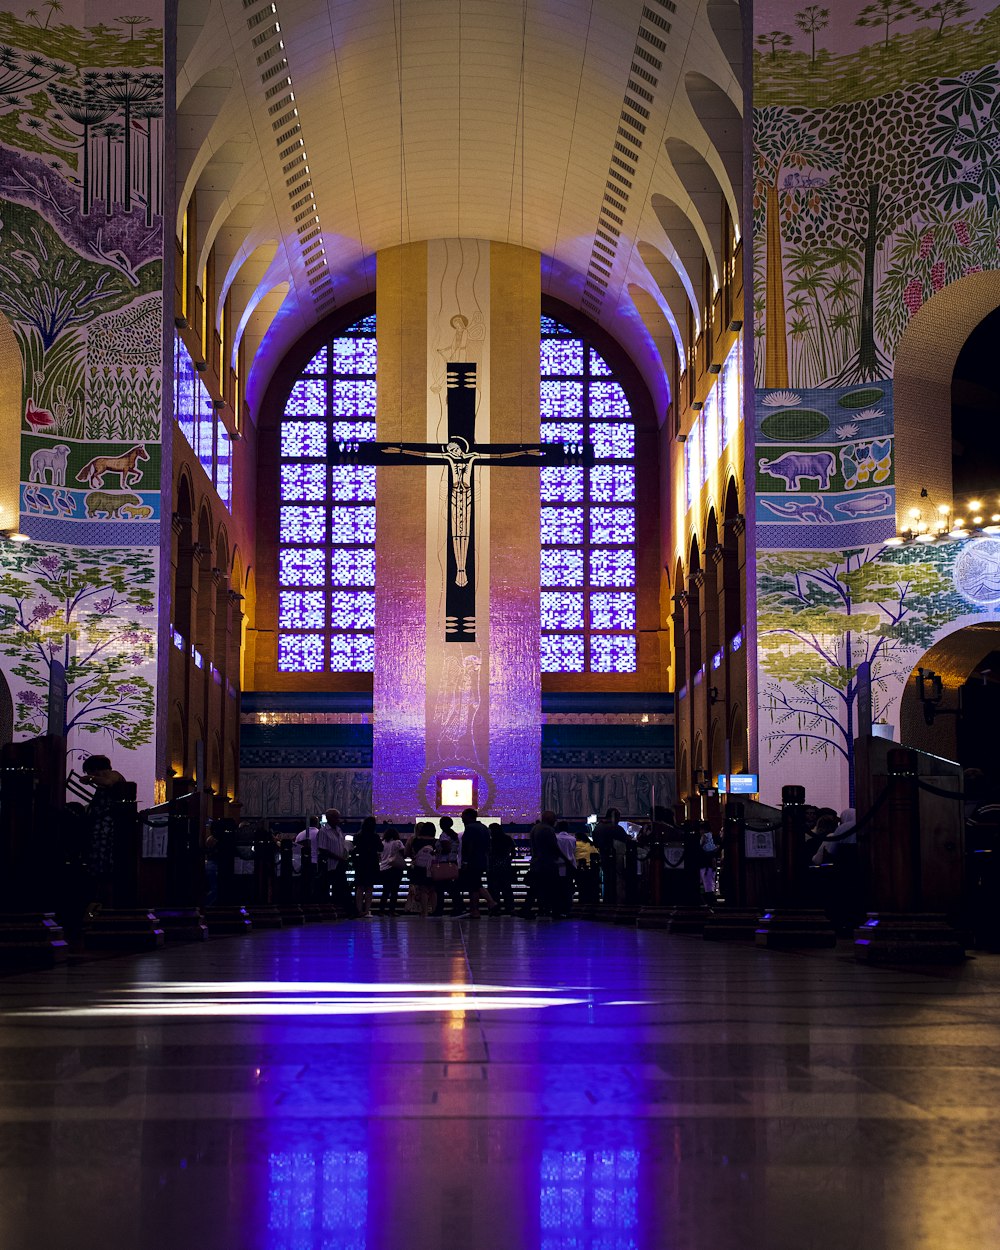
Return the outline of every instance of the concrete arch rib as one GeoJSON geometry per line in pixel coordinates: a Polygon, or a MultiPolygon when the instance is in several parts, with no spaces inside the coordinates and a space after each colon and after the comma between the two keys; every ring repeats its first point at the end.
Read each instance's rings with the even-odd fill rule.
{"type": "MultiPolygon", "coordinates": [[[[227,87],[195,87],[178,111],[177,175],[178,197],[176,228],[179,236],[191,196],[201,182],[205,169],[217,155],[224,155],[227,144],[235,140],[250,143],[253,130],[243,94],[238,83],[232,83],[227,87]],[[213,115],[206,113],[215,106],[213,115]]],[[[212,78],[222,71],[211,71],[207,78],[212,78]]],[[[230,178],[235,181],[238,170],[230,178]]]]}
{"type": "MultiPolygon", "coordinates": [[[[732,200],[732,189],[723,187],[705,157],[685,140],[674,137],[665,141],[667,155],[705,231],[703,242],[714,280],[719,281],[720,261],[717,241],[722,239],[722,197],[732,200]]],[[[731,210],[737,216],[735,201],[731,202],[731,210]]]]}
{"type": "Polygon", "coordinates": [[[653,282],[663,314],[670,326],[681,371],[686,368],[685,340],[686,336],[686,315],[690,302],[688,294],[681,280],[676,263],[657,247],[645,241],[639,241],[636,250],[641,261],[653,282]]]}
{"type": "MultiPolygon", "coordinates": [[[[240,336],[245,340],[245,355],[251,372],[267,336],[281,316],[281,312],[287,301],[291,287],[289,281],[284,280],[269,288],[262,291],[252,307],[248,307],[240,328],[240,336]]],[[[234,348],[234,358],[239,345],[239,338],[234,348]]]]}
{"type": "Polygon", "coordinates": [[[206,72],[187,93],[182,103],[178,104],[178,128],[176,132],[176,160],[178,164],[178,223],[176,229],[180,235],[188,202],[202,169],[211,159],[212,151],[221,144],[220,135],[225,133],[220,124],[227,114],[234,114],[234,72],[231,65],[222,65],[206,72]]]}
{"type": "Polygon", "coordinates": [[[692,220],[675,201],[661,194],[654,194],[651,198],[651,207],[676,254],[677,260],[672,262],[693,310],[696,324],[700,332],[700,291],[703,265],[707,255],[701,233],[692,220]]]}
{"type": "Polygon", "coordinates": [[[264,297],[281,281],[287,281],[287,272],[280,272],[282,266],[275,261],[279,246],[277,240],[270,240],[256,247],[250,255],[241,260],[237,258],[227,278],[226,288],[231,294],[232,313],[236,326],[233,347],[233,359],[231,363],[235,363],[239,344],[251,315],[264,297]]]}
{"type": "Polygon", "coordinates": [[[743,187],[743,138],[741,113],[726,93],[712,80],[699,72],[691,71],[685,74],[684,83],[690,105],[718,154],[730,183],[736,206],[742,205],[743,187]]]}
{"type": "Polygon", "coordinates": [[[647,288],[630,282],[627,290],[658,358],[655,374],[656,384],[653,395],[655,410],[659,419],[665,414],[670,401],[669,379],[672,375],[678,340],[676,327],[666,313],[662,304],[647,288]]]}
{"type": "Polygon", "coordinates": [[[709,24],[737,82],[742,86],[744,74],[743,57],[743,39],[742,16],[740,5],[734,0],[709,0],[706,9],[709,24]]]}
{"type": "MultiPolygon", "coordinates": [[[[277,233],[272,200],[262,188],[266,185],[263,164],[255,153],[251,152],[249,160],[228,192],[217,203],[214,213],[199,229],[199,254],[197,260],[197,271],[200,281],[213,248],[215,248],[215,274],[228,274],[232,262],[242,246],[256,235],[270,237],[277,233]]],[[[217,327],[225,296],[223,292],[218,299],[214,314],[217,327]]],[[[205,221],[201,209],[199,190],[199,222],[205,221]]]]}

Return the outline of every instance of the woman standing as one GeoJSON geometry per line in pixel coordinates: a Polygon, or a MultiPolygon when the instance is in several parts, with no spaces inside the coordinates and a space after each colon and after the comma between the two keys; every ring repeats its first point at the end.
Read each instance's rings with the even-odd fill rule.
{"type": "Polygon", "coordinates": [[[389,824],[384,827],[382,836],[383,846],[379,866],[382,890],[379,908],[379,916],[387,913],[392,917],[396,914],[398,894],[405,866],[405,847],[393,825],[389,824]]]}
{"type": "Polygon", "coordinates": [[[435,841],[433,825],[428,822],[421,822],[416,825],[414,834],[409,843],[407,849],[411,857],[410,880],[416,891],[419,904],[420,915],[425,918],[429,915],[436,902],[436,892],[432,883],[429,879],[428,870],[433,860],[435,841]]]}
{"type": "Polygon", "coordinates": [[[358,918],[371,918],[371,909],[374,886],[379,877],[379,864],[383,849],[382,841],[378,834],[376,820],[370,816],[364,819],[358,834],[354,838],[352,849],[355,873],[355,899],[358,918]]]}

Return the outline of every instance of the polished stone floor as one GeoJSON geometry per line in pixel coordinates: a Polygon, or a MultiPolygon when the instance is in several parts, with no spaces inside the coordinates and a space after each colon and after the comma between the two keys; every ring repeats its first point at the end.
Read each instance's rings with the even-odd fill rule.
{"type": "Polygon", "coordinates": [[[993,1250],[1000,1245],[1000,960],[988,955],[941,974],[856,967],[847,951],[787,955],[599,924],[378,920],[273,932],[0,979],[0,1248],[14,1250],[398,1250],[993,1250]]]}

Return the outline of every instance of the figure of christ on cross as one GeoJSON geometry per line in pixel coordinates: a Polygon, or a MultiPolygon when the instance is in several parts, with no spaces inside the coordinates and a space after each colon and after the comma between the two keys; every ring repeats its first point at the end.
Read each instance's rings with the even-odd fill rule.
{"type": "Polygon", "coordinates": [[[475,601],[475,468],[503,464],[509,467],[587,466],[595,460],[590,444],[477,444],[475,438],[476,364],[450,362],[447,373],[448,434],[446,443],[368,442],[332,445],[330,453],[331,462],[373,465],[447,464],[449,483],[447,570],[445,615],[447,641],[470,642],[476,638],[475,601]]]}

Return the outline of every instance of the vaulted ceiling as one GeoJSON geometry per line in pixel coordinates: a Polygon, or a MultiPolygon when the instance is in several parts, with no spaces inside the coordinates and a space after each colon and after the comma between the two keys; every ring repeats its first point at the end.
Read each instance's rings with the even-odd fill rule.
{"type": "Polygon", "coordinates": [[[207,0],[180,0],[178,21],[177,136],[178,233],[192,194],[196,193],[200,274],[214,245],[218,293],[216,325],[226,292],[232,289],[235,320],[252,362],[248,391],[252,409],[286,349],[319,319],[374,287],[376,252],[403,242],[459,235],[505,241],[536,249],[543,257],[543,289],[591,315],[618,339],[641,367],[662,418],[668,399],[666,376],[674,351],[682,357],[688,304],[700,324],[703,263],[717,276],[723,196],[736,221],[742,194],[741,16],[737,0],[207,0]]]}

